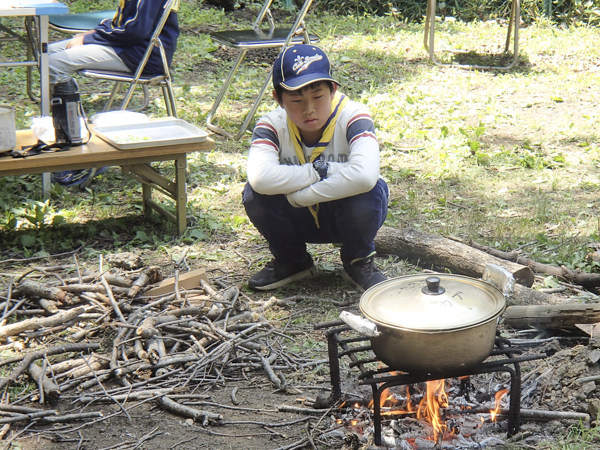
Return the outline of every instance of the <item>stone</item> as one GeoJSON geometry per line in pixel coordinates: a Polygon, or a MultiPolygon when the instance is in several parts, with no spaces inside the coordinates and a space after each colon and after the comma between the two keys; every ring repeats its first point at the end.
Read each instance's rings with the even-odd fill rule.
{"type": "Polygon", "coordinates": [[[109,254],[104,257],[105,262],[112,267],[120,268],[126,270],[135,270],[143,267],[143,262],[140,256],[132,252],[120,252],[122,253],[109,254]]]}
{"type": "Polygon", "coordinates": [[[594,381],[590,381],[588,382],[587,382],[581,386],[581,390],[587,395],[594,391],[596,388],[596,384],[594,381]]]}
{"type": "Polygon", "coordinates": [[[592,418],[598,418],[598,415],[600,411],[600,399],[593,399],[588,402],[588,412],[592,418]]]}
{"type": "Polygon", "coordinates": [[[592,351],[588,354],[586,362],[589,364],[587,365],[593,365],[597,363],[600,359],[600,349],[597,348],[592,351]]]}

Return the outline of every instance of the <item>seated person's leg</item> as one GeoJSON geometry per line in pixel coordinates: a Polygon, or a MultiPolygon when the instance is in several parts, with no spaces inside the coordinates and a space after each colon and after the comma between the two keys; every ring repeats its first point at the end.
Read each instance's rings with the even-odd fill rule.
{"type": "Polygon", "coordinates": [[[69,40],[58,42],[49,46],[49,66],[50,82],[55,83],[60,78],[66,76],[70,77],[75,74],[77,70],[84,69],[91,69],[126,72],[130,72],[128,68],[113,48],[99,45],[84,45],[70,48],[66,48],[66,44],[69,40]]]}

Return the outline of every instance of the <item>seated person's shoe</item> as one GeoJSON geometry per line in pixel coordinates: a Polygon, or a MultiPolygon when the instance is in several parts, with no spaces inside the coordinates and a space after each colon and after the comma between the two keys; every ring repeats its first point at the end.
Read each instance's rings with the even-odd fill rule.
{"type": "Polygon", "coordinates": [[[318,273],[309,254],[304,263],[299,263],[289,264],[283,263],[273,258],[262,270],[251,277],[248,282],[248,286],[253,289],[260,290],[273,290],[295,281],[315,276],[318,273]]]}
{"type": "Polygon", "coordinates": [[[51,176],[51,182],[59,184],[68,187],[79,186],[84,187],[88,187],[94,177],[107,171],[109,167],[101,167],[103,168],[98,168],[75,170],[69,170],[58,172],[53,172],[51,176]]]}
{"type": "Polygon", "coordinates": [[[342,278],[349,283],[353,285],[362,292],[379,283],[388,279],[376,266],[372,257],[359,260],[349,265],[344,265],[344,269],[342,272],[342,278]]]}

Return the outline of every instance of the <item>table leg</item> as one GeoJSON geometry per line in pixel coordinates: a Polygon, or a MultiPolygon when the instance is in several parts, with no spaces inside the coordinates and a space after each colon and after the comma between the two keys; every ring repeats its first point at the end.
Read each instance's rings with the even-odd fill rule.
{"type": "MultiPolygon", "coordinates": [[[[48,15],[38,16],[39,49],[39,61],[38,59],[40,78],[40,107],[42,116],[50,116],[50,94],[49,71],[48,36],[49,20],[48,15]]],[[[42,188],[43,196],[48,197],[50,192],[51,184],[51,173],[42,173],[42,188]]]]}
{"type": "Polygon", "coordinates": [[[187,226],[186,218],[187,198],[187,188],[186,177],[187,159],[186,155],[182,155],[175,160],[176,194],[176,212],[178,233],[180,236],[184,234],[187,226]]]}
{"type": "Polygon", "coordinates": [[[40,83],[41,95],[40,99],[41,111],[42,116],[50,116],[50,95],[49,72],[48,36],[49,22],[48,15],[44,16],[39,16],[39,61],[40,83]]]}

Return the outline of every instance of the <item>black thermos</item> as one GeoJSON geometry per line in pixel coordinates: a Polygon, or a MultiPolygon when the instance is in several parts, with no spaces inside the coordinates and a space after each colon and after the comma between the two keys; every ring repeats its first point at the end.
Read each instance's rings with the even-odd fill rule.
{"type": "Polygon", "coordinates": [[[71,145],[80,145],[84,142],[81,137],[80,110],[81,111],[80,97],[76,81],[69,77],[60,79],[54,86],[52,95],[51,104],[56,143],[71,145]]]}

